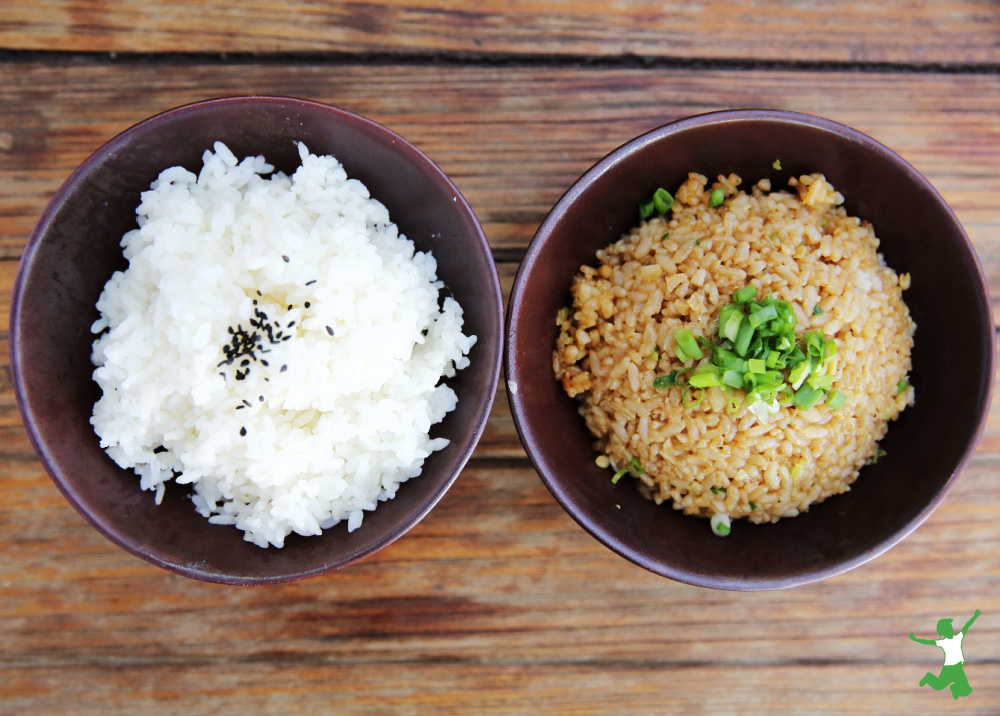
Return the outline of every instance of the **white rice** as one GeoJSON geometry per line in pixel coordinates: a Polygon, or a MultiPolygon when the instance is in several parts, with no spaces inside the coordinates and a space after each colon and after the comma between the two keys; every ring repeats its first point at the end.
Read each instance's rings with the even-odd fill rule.
{"type": "Polygon", "coordinates": [[[440,302],[435,260],[429,253],[417,252],[362,183],[349,178],[335,157],[312,155],[299,143],[302,166],[290,177],[276,171],[261,156],[238,160],[223,143],[216,143],[198,177],[181,167],[167,168],[142,196],[136,228],[121,239],[129,269],[113,274],[96,305],[102,317],[92,326],[94,377],[104,392],[90,419],[104,449],[119,466],[134,469],[159,504],[167,482],[192,485],[194,507],[212,523],[234,525],[255,545],[282,547],[287,534],[315,535],[345,519],[351,532],[361,525],[363,512],[395,496],[400,483],[418,475],[426,457],[449,444],[445,438],[431,438],[428,431],[456,406],[456,394],[440,380],[466,366],[475,337],[462,335],[463,309],[450,296],[440,302]]]}

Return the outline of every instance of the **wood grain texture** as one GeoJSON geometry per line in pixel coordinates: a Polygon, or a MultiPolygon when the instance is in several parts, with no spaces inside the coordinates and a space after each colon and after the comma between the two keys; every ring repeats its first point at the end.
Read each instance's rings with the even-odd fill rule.
{"type": "Polygon", "coordinates": [[[511,67],[453,67],[371,66],[351,64],[289,66],[266,63],[207,65],[160,62],[150,64],[48,65],[39,62],[0,66],[0,130],[10,136],[0,157],[0,257],[16,258],[45,202],[77,164],[112,136],[145,117],[184,103],[212,97],[244,93],[293,95],[335,104],[389,126],[420,147],[449,174],[475,210],[494,249],[523,251],[552,204],[588,167],[617,146],[668,121],[706,111],[736,107],[777,107],[821,115],[859,129],[892,148],[924,173],[956,211],[984,263],[994,295],[1000,296],[1000,172],[1000,74],[827,72],[511,67]]]}
{"type": "Polygon", "coordinates": [[[993,0],[961,0],[947,3],[928,0],[845,1],[763,0],[736,4],[722,0],[699,2],[621,0],[611,3],[594,0],[489,0],[473,3],[433,0],[380,0],[376,2],[327,2],[267,0],[171,0],[154,4],[139,0],[6,0],[0,24],[0,47],[11,49],[55,49],[92,52],[199,52],[220,53],[328,52],[436,55],[441,53],[648,58],[927,64],[996,63],[1000,57],[1000,11],[993,0]]]}
{"type": "Polygon", "coordinates": [[[110,137],[148,115],[188,101],[243,92],[292,94],[337,104],[388,125],[421,147],[450,174],[482,220],[497,255],[504,293],[509,293],[520,255],[550,206],[578,175],[608,151],[643,131],[686,114],[733,106],[773,106],[821,114],[863,130],[904,155],[938,187],[969,231],[996,296],[1000,291],[1000,79],[994,74],[528,66],[498,67],[336,62],[70,62],[41,60],[0,64],[0,488],[0,714],[262,714],[391,713],[996,714],[1000,695],[1000,401],[995,400],[979,450],[947,500],[916,533],[878,559],[843,576],[787,591],[744,594],[698,589],[659,578],[617,557],[580,529],[554,501],[524,456],[502,390],[472,461],[443,500],[408,535],[369,559],[339,572],[292,584],[239,589],[203,584],[159,570],[111,545],[74,512],[35,459],[16,409],[7,360],[7,318],[17,259],[45,201],[76,164],[110,137]],[[962,622],[977,608],[984,612],[964,643],[973,695],[961,702],[916,685],[925,672],[940,669],[939,650],[910,642],[906,635],[931,636],[941,616],[962,622]]]}

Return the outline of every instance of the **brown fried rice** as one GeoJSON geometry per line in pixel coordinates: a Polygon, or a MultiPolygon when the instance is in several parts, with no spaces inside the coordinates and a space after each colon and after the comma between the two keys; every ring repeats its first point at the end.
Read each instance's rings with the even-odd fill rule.
{"type": "Polygon", "coordinates": [[[741,192],[739,176],[722,176],[710,187],[706,177],[692,173],[678,190],[672,212],[646,221],[597,254],[598,266],[582,266],[572,285],[572,307],[560,310],[553,372],[568,394],[580,400],[580,412],[596,440],[597,463],[617,471],[633,465],[632,476],[645,496],[691,515],[745,517],[757,524],[794,516],[832,495],[847,491],[865,464],[876,458],[889,421],[914,400],[914,389],[907,384],[915,325],[901,296],[910,279],[885,266],[872,225],[845,213],[842,197],[819,173],[790,180],[793,191],[772,191],[766,179],[741,192]],[[749,284],[792,304],[797,317],[796,334],[817,328],[836,341],[838,352],[832,371],[836,387],[847,395],[846,405],[835,411],[822,404],[805,411],[783,404],[776,414],[760,417],[744,402],[732,413],[725,390],[711,387],[695,408],[681,385],[658,390],[652,384],[656,377],[686,366],[675,357],[675,330],[685,326],[697,337],[714,338],[720,310],[737,290],[749,284]],[[710,207],[711,190],[724,190],[722,206],[710,207]]]}

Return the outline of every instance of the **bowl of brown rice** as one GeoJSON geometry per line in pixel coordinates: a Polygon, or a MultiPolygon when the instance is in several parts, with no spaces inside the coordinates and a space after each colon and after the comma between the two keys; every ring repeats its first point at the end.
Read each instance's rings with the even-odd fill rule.
{"type": "Polygon", "coordinates": [[[976,448],[990,403],[995,358],[991,303],[978,259],[958,219],[932,185],[906,161],[873,138],[830,120],[787,111],[735,110],[700,115],[664,125],[627,143],[596,163],[558,201],[536,233],[515,280],[507,312],[506,380],[513,418],[529,457],[552,495],[583,528],[621,556],[655,573],[694,585],[735,590],[777,589],[818,581],[866,563],[914,531],[941,502],[976,448]]]}

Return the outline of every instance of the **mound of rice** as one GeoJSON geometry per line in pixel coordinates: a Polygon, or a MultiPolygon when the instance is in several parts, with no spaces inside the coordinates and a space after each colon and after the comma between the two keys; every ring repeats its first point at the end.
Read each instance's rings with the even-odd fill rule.
{"type": "Polygon", "coordinates": [[[351,531],[361,526],[363,512],[395,496],[400,483],[419,474],[425,458],[449,443],[428,433],[456,404],[456,395],[441,379],[466,366],[475,337],[462,335],[463,312],[452,297],[440,302],[435,260],[399,233],[385,208],[331,156],[314,156],[300,143],[301,167],[289,178],[257,156],[238,161],[225,145],[216,142],[198,176],[180,167],[167,168],[143,195],[137,211],[139,227],[121,239],[129,267],[110,278],[97,304],[101,318],[92,326],[94,377],[103,391],[91,421],[103,447],[119,466],[134,469],[159,504],[167,482],[192,485],[194,507],[212,523],[234,525],[255,545],[282,547],[288,534],[315,535],[345,519],[351,531]]]}
{"type": "Polygon", "coordinates": [[[819,174],[790,180],[796,192],[772,191],[768,180],[761,181],[748,193],[739,190],[739,176],[719,177],[710,190],[706,177],[692,173],[678,191],[671,213],[648,220],[597,255],[598,267],[583,266],[572,286],[573,307],[561,310],[553,370],[569,395],[580,399],[580,411],[596,439],[598,465],[630,469],[641,491],[658,503],[668,501],[685,514],[769,522],[796,515],[829,496],[847,491],[863,466],[879,456],[878,441],[886,434],[888,422],[915,399],[907,380],[915,326],[901,297],[910,276],[897,276],[877,252],[879,243],[870,225],[845,213],[842,196],[819,174]],[[685,387],[653,388],[654,377],[684,367],[675,356],[674,331],[683,327],[708,340],[715,337],[720,310],[737,290],[749,284],[792,304],[797,318],[796,335],[818,328],[837,342],[834,384],[848,399],[839,411],[822,405],[805,410],[783,405],[774,413],[752,409],[745,402],[733,413],[725,390],[711,387],[697,407],[684,407],[685,387]],[[710,207],[711,189],[724,191],[722,206],[710,207]]]}

